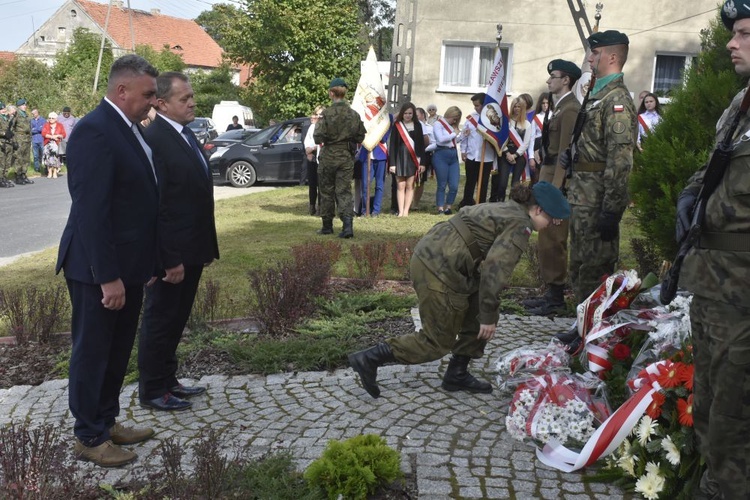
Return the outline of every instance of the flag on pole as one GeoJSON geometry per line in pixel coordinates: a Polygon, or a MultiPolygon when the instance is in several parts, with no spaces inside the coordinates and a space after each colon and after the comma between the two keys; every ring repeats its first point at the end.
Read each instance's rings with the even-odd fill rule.
{"type": "Polygon", "coordinates": [[[477,129],[495,149],[499,156],[508,139],[510,134],[508,108],[506,92],[506,73],[501,51],[498,49],[489,81],[483,106],[479,114],[479,123],[477,129]]]}
{"type": "Polygon", "coordinates": [[[391,126],[386,105],[387,99],[383,82],[378,66],[374,48],[370,46],[367,56],[361,67],[361,75],[351,105],[354,110],[358,112],[365,126],[366,134],[362,144],[367,150],[371,151],[378,146],[379,142],[391,126]]]}

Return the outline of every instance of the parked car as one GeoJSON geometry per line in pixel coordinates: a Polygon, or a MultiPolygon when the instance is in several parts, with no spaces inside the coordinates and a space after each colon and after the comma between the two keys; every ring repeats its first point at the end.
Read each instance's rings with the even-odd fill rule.
{"type": "Polygon", "coordinates": [[[304,151],[302,131],[309,125],[309,118],[304,117],[285,121],[261,130],[241,142],[217,148],[210,158],[210,164],[214,180],[229,181],[234,187],[249,187],[258,182],[266,181],[277,182],[299,182],[304,158],[304,151]]]}
{"type": "Polygon", "coordinates": [[[246,128],[244,129],[232,130],[218,135],[217,137],[207,142],[203,147],[209,157],[215,152],[218,147],[226,147],[245,140],[259,131],[261,130],[257,128],[246,128]]]}
{"type": "Polygon", "coordinates": [[[195,119],[187,125],[195,134],[199,144],[204,145],[209,141],[217,137],[218,133],[213,121],[210,118],[200,117],[195,119]]]}

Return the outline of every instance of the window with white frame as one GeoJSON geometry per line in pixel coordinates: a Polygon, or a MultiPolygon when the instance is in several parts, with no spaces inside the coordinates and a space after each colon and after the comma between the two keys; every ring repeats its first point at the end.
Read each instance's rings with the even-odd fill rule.
{"type": "MultiPolygon", "coordinates": [[[[440,86],[438,90],[460,92],[477,92],[486,90],[489,79],[493,66],[497,45],[468,42],[444,42],[442,46],[441,55],[440,86]]],[[[506,82],[509,82],[509,73],[511,53],[510,46],[500,46],[506,70],[506,82]]]]}
{"type": "Polygon", "coordinates": [[[695,56],[691,54],[657,54],[655,60],[653,88],[653,92],[659,95],[667,95],[671,89],[681,86],[683,82],[683,75],[689,68],[693,62],[695,56]]]}

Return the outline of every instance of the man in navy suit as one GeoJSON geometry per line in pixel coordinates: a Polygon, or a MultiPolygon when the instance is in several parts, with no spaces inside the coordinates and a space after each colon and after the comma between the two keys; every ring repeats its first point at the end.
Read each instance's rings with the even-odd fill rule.
{"type": "Polygon", "coordinates": [[[115,422],[120,410],[119,396],[136,332],[143,294],[143,286],[155,281],[157,236],[158,190],[152,155],[137,125],[155,104],[157,71],[144,59],[135,55],[126,55],[115,61],[110,71],[107,92],[99,106],[80,121],[69,139],[67,153],[69,164],[68,186],[72,201],[69,218],[61,239],[56,271],[64,270],[72,305],[72,347],[69,382],[69,406],[74,418],[75,456],[106,467],[122,466],[136,459],[138,455],[119,446],[144,441],[153,435],[153,430],[129,428],[115,422]]]}
{"type": "Polygon", "coordinates": [[[145,306],[139,342],[138,362],[140,375],[139,394],[141,405],[164,411],[186,410],[192,403],[184,399],[204,393],[205,387],[190,387],[180,384],[176,377],[178,365],[176,350],[192,308],[203,267],[219,257],[214,217],[213,185],[208,162],[193,133],[187,125],[194,120],[194,93],[187,77],[183,73],[167,72],[157,78],[157,116],[145,131],[145,138],[153,150],[159,181],[160,203],[158,225],[160,261],[164,269],[164,277],[146,290],[145,306]]]}

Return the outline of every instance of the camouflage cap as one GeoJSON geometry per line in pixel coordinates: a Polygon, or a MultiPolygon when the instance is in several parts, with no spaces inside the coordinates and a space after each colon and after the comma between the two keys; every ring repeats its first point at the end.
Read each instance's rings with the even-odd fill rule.
{"type": "Polygon", "coordinates": [[[721,18],[723,23],[728,30],[732,31],[734,22],[739,19],[750,18],[750,6],[745,3],[737,3],[733,0],[726,0],[721,9],[721,18]]]}
{"type": "Polygon", "coordinates": [[[17,106],[21,106],[27,104],[27,100],[25,98],[21,98],[17,100],[16,105],[17,106]]]}
{"type": "Polygon", "coordinates": [[[329,85],[329,89],[336,87],[341,87],[348,88],[347,84],[343,78],[338,77],[333,79],[332,79],[329,85]]]}
{"type": "Polygon", "coordinates": [[[629,39],[626,34],[613,30],[609,30],[602,32],[597,32],[588,37],[587,41],[591,49],[594,49],[600,47],[616,45],[629,45],[629,39]]]}
{"type": "Polygon", "coordinates": [[[559,189],[550,183],[545,181],[539,181],[532,188],[533,195],[537,203],[542,209],[546,213],[553,218],[558,219],[566,219],[570,217],[571,211],[570,206],[565,197],[559,189]]]}
{"type": "Polygon", "coordinates": [[[549,62],[547,70],[550,75],[554,71],[560,71],[565,73],[569,75],[576,80],[581,77],[582,73],[580,69],[575,63],[568,61],[560,59],[556,59],[549,62]]]}

